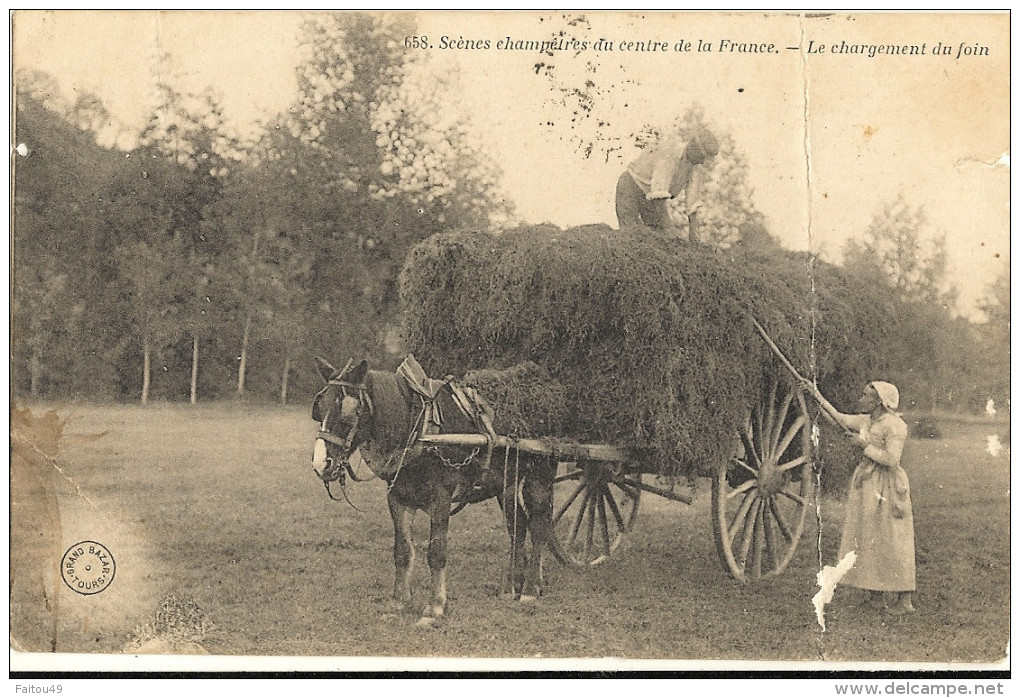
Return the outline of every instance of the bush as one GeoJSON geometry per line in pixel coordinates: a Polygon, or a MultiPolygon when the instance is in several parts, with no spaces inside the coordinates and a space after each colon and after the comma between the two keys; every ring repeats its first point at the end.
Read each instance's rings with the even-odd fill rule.
{"type": "Polygon", "coordinates": [[[933,416],[924,416],[914,421],[910,426],[910,436],[916,438],[933,439],[942,438],[942,431],[933,416]]]}

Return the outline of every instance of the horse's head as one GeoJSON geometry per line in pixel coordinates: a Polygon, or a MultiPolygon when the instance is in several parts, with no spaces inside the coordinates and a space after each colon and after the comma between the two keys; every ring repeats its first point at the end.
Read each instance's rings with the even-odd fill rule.
{"type": "Polygon", "coordinates": [[[343,488],[346,481],[345,472],[350,469],[349,460],[353,452],[370,437],[371,400],[366,382],[368,371],[368,363],[363,361],[355,367],[350,359],[342,370],[337,370],[323,359],[316,358],[318,369],[327,385],[315,395],[312,408],[312,418],[320,424],[313,455],[313,469],[328,487],[330,482],[338,481],[343,488]]]}

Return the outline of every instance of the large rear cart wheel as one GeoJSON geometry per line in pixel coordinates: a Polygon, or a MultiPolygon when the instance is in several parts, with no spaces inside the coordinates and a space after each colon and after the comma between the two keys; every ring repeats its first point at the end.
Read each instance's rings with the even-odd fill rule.
{"type": "Polygon", "coordinates": [[[794,557],[798,543],[803,533],[814,486],[812,471],[813,452],[810,417],[805,399],[800,389],[788,381],[771,379],[766,387],[766,398],[751,410],[734,456],[714,471],[712,491],[712,514],[715,542],[723,565],[730,575],[739,580],[755,579],[780,574],[794,557]]]}
{"type": "Polygon", "coordinates": [[[640,498],[641,475],[626,473],[622,463],[607,463],[587,461],[580,463],[562,463],[555,480],[554,490],[553,539],[550,547],[555,557],[564,565],[580,568],[588,568],[605,562],[620,545],[633,526],[637,515],[640,498]]]}

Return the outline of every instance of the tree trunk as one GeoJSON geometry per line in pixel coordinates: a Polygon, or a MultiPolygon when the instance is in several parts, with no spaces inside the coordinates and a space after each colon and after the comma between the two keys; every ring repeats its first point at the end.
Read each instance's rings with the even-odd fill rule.
{"type": "MultiPolygon", "coordinates": [[[[249,344],[253,310],[250,306],[246,313],[238,373],[237,400],[244,400],[246,364],[247,366],[247,352],[249,344]]],[[[253,232],[253,238],[252,255],[248,265],[248,277],[245,284],[248,293],[251,294],[251,286],[255,271],[255,261],[258,257],[260,231],[257,227],[253,232]]]]}
{"type": "Polygon", "coordinates": [[[289,377],[291,362],[288,351],[286,355],[282,374],[281,391],[281,405],[286,406],[287,400],[289,377]]]}
{"type": "Polygon", "coordinates": [[[191,373],[190,394],[190,400],[191,404],[197,404],[197,385],[199,354],[199,336],[196,330],[193,335],[192,369],[191,373]]]}
{"type": "Polygon", "coordinates": [[[250,335],[252,318],[250,310],[246,316],[242,342],[238,375],[237,398],[243,401],[245,388],[245,378],[247,359],[247,353],[250,335]]]}
{"type": "Polygon", "coordinates": [[[150,348],[148,336],[143,339],[143,378],[141,398],[141,404],[147,404],[150,383],[150,367],[151,365],[150,348]]]}

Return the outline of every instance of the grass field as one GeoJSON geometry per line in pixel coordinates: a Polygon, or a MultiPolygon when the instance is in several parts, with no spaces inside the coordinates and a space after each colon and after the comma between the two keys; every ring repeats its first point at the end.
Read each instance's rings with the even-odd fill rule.
{"type": "MultiPolygon", "coordinates": [[[[843,504],[822,500],[819,523],[808,526],[794,562],[780,578],[753,585],[736,584],[722,572],[712,541],[707,480],[690,507],[645,495],[634,533],[607,564],[585,573],[547,562],[547,592],[536,604],[522,605],[494,595],[506,551],[506,537],[495,501],[473,506],[452,519],[448,618],[429,630],[414,627],[416,617],[392,610],[392,530],[380,481],[354,486],[355,509],[330,501],[309,467],[314,425],[305,408],[262,408],[228,405],[159,405],[59,408],[67,422],[54,476],[60,504],[60,553],[79,540],[97,540],[110,549],[118,563],[115,581],[102,593],[84,597],[59,584],[58,651],[118,653],[143,634],[165,596],[193,599],[208,624],[196,639],[211,654],[452,657],[557,657],[772,661],[986,663],[1004,660],[1010,635],[1009,445],[995,458],[985,449],[988,434],[1004,432],[1004,424],[942,422],[942,439],[912,441],[909,463],[917,537],[918,613],[896,619],[858,610],[851,591],[838,589],[822,633],[811,604],[819,561],[834,565],[843,504]]],[[[414,527],[420,550],[416,593],[425,600],[427,519],[420,513],[414,527]]],[[[38,628],[15,625],[11,636],[29,643],[38,628]]],[[[12,573],[24,573],[18,550],[13,552],[12,573]]]]}

